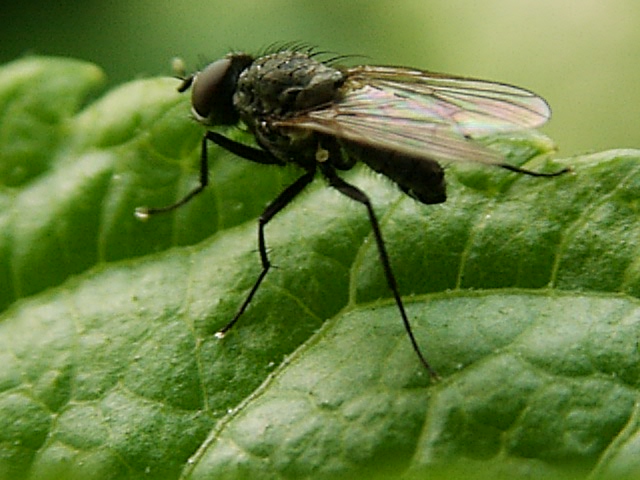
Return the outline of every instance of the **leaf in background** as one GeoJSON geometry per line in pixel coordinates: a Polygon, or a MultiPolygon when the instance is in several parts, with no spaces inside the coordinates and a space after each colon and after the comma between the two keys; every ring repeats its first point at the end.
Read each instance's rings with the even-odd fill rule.
{"type": "MultiPolygon", "coordinates": [[[[421,346],[444,380],[433,385],[415,357],[383,279],[364,210],[318,182],[267,227],[267,241],[276,266],[238,326],[222,342],[211,335],[230,319],[260,270],[256,247],[256,219],[265,204],[299,173],[294,170],[255,165],[211,148],[212,187],[182,210],[141,223],[132,217],[135,206],[169,204],[197,182],[197,158],[202,129],[188,118],[188,98],[176,94],[174,79],[139,80],[123,86],[78,110],[84,98],[102,79],[96,67],[78,61],[32,57],[0,69],[0,306],[0,478],[230,478],[440,476],[536,478],[638,473],[637,409],[640,315],[637,305],[640,171],[637,151],[616,151],[566,160],[576,173],[552,179],[531,178],[484,167],[448,167],[449,199],[444,205],[421,206],[378,177],[358,170],[348,176],[369,193],[379,216],[394,268],[421,346]]],[[[542,137],[508,137],[493,140],[515,163],[550,149],[542,137]]]]}

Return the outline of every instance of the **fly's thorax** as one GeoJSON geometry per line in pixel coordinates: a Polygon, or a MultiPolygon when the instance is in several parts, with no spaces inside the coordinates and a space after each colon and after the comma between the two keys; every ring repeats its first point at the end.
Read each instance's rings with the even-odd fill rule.
{"type": "Polygon", "coordinates": [[[304,166],[316,161],[315,157],[318,146],[318,139],[316,134],[309,129],[277,126],[277,122],[326,105],[330,104],[342,95],[340,88],[345,80],[344,73],[312,58],[307,54],[301,52],[283,51],[258,58],[240,74],[233,99],[234,107],[243,122],[255,136],[261,146],[283,161],[297,163],[304,166]]]}
{"type": "Polygon", "coordinates": [[[284,51],[258,58],[247,68],[242,73],[239,78],[233,100],[235,108],[244,122],[251,128],[251,124],[262,119],[268,121],[275,121],[328,104],[337,99],[340,94],[339,90],[345,79],[343,72],[312,58],[307,54],[299,52],[284,51]]]}
{"type": "Polygon", "coordinates": [[[295,163],[306,168],[315,162],[315,153],[318,148],[318,139],[316,133],[310,130],[297,128],[283,127],[273,127],[269,122],[263,121],[259,121],[254,124],[252,131],[259,145],[284,162],[289,163],[295,163]]]}

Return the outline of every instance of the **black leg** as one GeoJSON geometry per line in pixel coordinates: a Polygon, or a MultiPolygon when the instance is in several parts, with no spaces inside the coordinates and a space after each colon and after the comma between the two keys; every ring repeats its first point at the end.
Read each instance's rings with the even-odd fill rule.
{"type": "Polygon", "coordinates": [[[367,209],[372,229],[387,282],[389,287],[392,292],[414,350],[422,363],[433,379],[438,379],[439,376],[427,361],[420,348],[416,340],[406,313],[404,307],[390,263],[379,225],[371,203],[366,194],[356,187],[348,183],[338,176],[333,168],[325,163],[320,166],[322,172],[327,179],[330,185],[346,196],[364,205],[367,209]]]}
{"type": "Polygon", "coordinates": [[[546,173],[542,172],[537,172],[525,169],[512,165],[504,163],[498,163],[496,165],[507,170],[531,176],[544,177],[552,177],[567,173],[572,169],[567,167],[562,169],[555,172],[546,173]]]}
{"type": "Polygon", "coordinates": [[[271,264],[268,258],[264,232],[265,227],[270,220],[293,200],[313,179],[315,174],[315,170],[310,170],[286,188],[275,200],[270,203],[259,218],[258,239],[259,252],[262,266],[262,270],[250,292],[232,320],[214,335],[218,338],[221,338],[232,328],[242,315],[250,303],[270,268],[271,264]]]}
{"type": "Polygon", "coordinates": [[[244,159],[258,163],[283,165],[284,163],[266,151],[256,148],[231,140],[216,132],[207,131],[201,142],[200,167],[200,173],[199,184],[181,199],[175,203],[162,207],[151,208],[143,207],[136,208],[136,216],[142,219],[146,219],[151,215],[168,212],[176,209],[184,205],[201,192],[208,186],[209,178],[207,144],[207,140],[211,141],[232,153],[244,159]]]}
{"type": "Polygon", "coordinates": [[[228,151],[242,158],[256,163],[267,164],[284,165],[284,162],[265,150],[252,147],[230,139],[214,131],[207,131],[205,138],[209,140],[228,151]]]}

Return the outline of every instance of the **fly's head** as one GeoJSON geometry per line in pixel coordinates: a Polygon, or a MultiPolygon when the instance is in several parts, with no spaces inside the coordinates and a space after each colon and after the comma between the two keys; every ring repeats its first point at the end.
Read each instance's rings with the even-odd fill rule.
{"type": "Polygon", "coordinates": [[[178,90],[182,93],[191,87],[191,94],[192,112],[197,121],[206,125],[235,125],[239,119],[239,115],[233,104],[233,96],[236,90],[239,76],[254,60],[251,56],[240,53],[232,53],[210,64],[202,70],[184,79],[178,90]]]}

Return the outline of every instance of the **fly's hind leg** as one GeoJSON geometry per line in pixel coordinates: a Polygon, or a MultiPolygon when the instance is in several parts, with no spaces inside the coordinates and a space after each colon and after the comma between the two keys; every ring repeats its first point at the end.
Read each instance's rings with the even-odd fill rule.
{"type": "Polygon", "coordinates": [[[400,312],[405,329],[411,342],[412,346],[420,361],[435,381],[440,377],[427,361],[418,344],[407,316],[390,263],[379,225],[371,203],[367,195],[355,186],[348,183],[338,176],[333,167],[325,163],[319,165],[322,172],[332,187],[353,200],[364,205],[367,209],[372,229],[385,276],[389,287],[393,295],[398,308],[400,312]]]}

